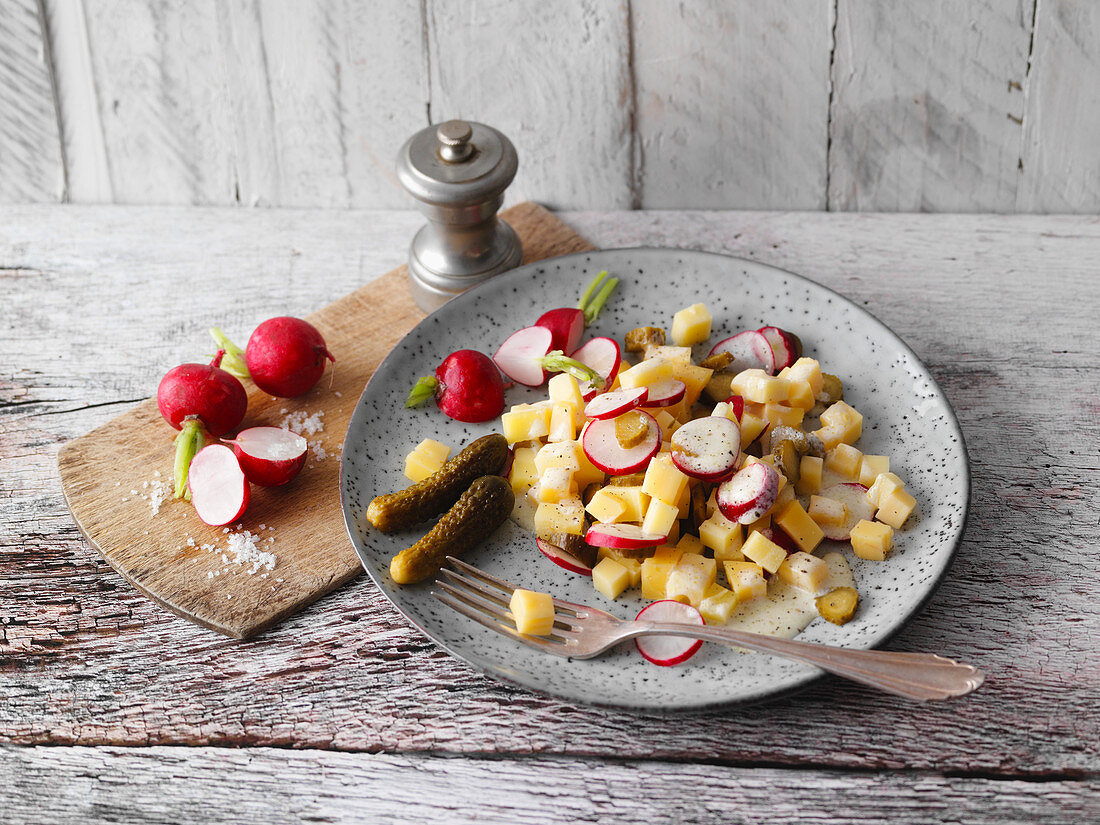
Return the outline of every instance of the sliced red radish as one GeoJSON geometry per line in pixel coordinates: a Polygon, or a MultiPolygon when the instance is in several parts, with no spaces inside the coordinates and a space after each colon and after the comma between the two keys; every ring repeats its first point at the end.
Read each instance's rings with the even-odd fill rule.
{"type": "Polygon", "coordinates": [[[245,512],[250,500],[250,486],[233,450],[226,446],[215,443],[199,451],[191,461],[188,476],[188,483],[191,493],[192,502],[200,518],[209,525],[220,526],[233,522],[245,512]]]}
{"type": "Polygon", "coordinates": [[[308,445],[305,438],[287,429],[266,426],[251,428],[241,431],[233,441],[233,449],[242,470],[249,481],[267,487],[283,485],[293,479],[304,466],[308,445]]]}
{"type": "Polygon", "coordinates": [[[621,363],[621,353],[618,343],[610,338],[598,337],[590,340],[571,354],[573,358],[596,371],[604,380],[603,386],[598,386],[598,382],[587,382],[581,385],[582,394],[585,401],[606,390],[610,387],[618,373],[621,363]]]}
{"type": "Polygon", "coordinates": [[[717,490],[716,499],[719,509],[727,519],[745,524],[749,524],[761,518],[773,505],[778,495],[779,485],[778,473],[769,465],[757,462],[745,466],[730,479],[722,483],[717,490]]]}
{"type": "Polygon", "coordinates": [[[576,574],[587,576],[591,576],[592,568],[586,565],[578,558],[564,549],[541,537],[536,539],[536,545],[540,552],[556,565],[576,574]]]}
{"type": "Polygon", "coordinates": [[[760,531],[765,537],[790,554],[801,550],[794,540],[783,529],[779,529],[772,527],[767,527],[760,531]]]}
{"type": "Polygon", "coordinates": [[[543,327],[551,331],[552,337],[551,350],[561,350],[564,354],[569,355],[578,347],[586,325],[585,315],[583,310],[575,308],[558,308],[547,311],[535,322],[534,326],[543,327]]]}
{"type": "Polygon", "coordinates": [[[540,326],[522,328],[507,338],[492,358],[502,372],[515,381],[528,386],[541,386],[547,379],[547,374],[540,361],[552,350],[553,333],[548,329],[540,326]]]}
{"type": "Polygon", "coordinates": [[[640,387],[627,390],[622,390],[604,393],[596,396],[588,402],[584,410],[584,415],[590,419],[600,420],[616,417],[638,406],[647,401],[648,391],[647,387],[640,387]]]}
{"type": "Polygon", "coordinates": [[[744,412],[744,400],[742,396],[735,394],[726,399],[725,403],[730,405],[739,421],[741,420],[744,412]]]}
{"type": "Polygon", "coordinates": [[[655,419],[646,413],[640,411],[636,414],[644,416],[647,420],[648,432],[641,442],[631,448],[623,448],[617,439],[615,419],[594,420],[586,428],[582,437],[582,446],[587,457],[597,468],[612,475],[625,475],[641,470],[660,449],[660,428],[655,419]]]}
{"type": "Polygon", "coordinates": [[[735,374],[747,369],[760,368],[769,374],[776,373],[774,352],[767,338],[758,331],[744,331],[721,341],[714,346],[709,354],[713,355],[725,352],[729,353],[734,359],[724,370],[735,374]]]}
{"type": "Polygon", "coordinates": [[[686,392],[686,386],[683,381],[676,379],[666,379],[656,382],[650,386],[645,406],[654,408],[670,406],[679,402],[684,396],[686,392]]]}
{"type": "Polygon", "coordinates": [[[592,546],[630,550],[643,549],[660,545],[666,540],[667,536],[656,535],[643,531],[640,526],[627,523],[598,523],[591,526],[585,536],[585,541],[592,546]]]}
{"type": "Polygon", "coordinates": [[[674,432],[671,438],[673,463],[685,474],[706,481],[714,481],[727,477],[736,469],[740,454],[740,429],[737,423],[723,416],[709,416],[689,421],[674,432]]]}
{"type": "Polygon", "coordinates": [[[773,372],[777,372],[782,369],[793,364],[802,355],[802,344],[798,336],[775,326],[764,326],[757,331],[768,340],[773,352],[774,362],[773,372]]]}
{"type": "Polygon", "coordinates": [[[875,509],[867,495],[869,489],[860,483],[841,483],[829,487],[819,492],[820,496],[842,502],[847,508],[847,517],[843,523],[838,525],[820,525],[827,539],[837,541],[845,541],[850,539],[851,531],[860,520],[873,520],[875,509]]]}
{"type": "MultiPolygon", "coordinates": [[[[635,640],[638,649],[642,656],[652,663],[661,666],[672,666],[684,662],[696,653],[702,645],[702,640],[683,637],[654,635],[640,637],[635,640]]],[[[638,613],[635,621],[654,622],[664,622],[693,625],[705,625],[705,620],[699,611],[691,605],[671,600],[661,600],[649,604],[638,613]]]]}

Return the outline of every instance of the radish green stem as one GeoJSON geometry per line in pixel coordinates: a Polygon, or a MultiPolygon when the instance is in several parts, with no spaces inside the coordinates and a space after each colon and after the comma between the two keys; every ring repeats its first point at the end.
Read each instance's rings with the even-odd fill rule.
{"type": "Polygon", "coordinates": [[[203,427],[200,421],[194,418],[184,420],[180,431],[175,440],[176,448],[174,467],[175,498],[190,500],[190,493],[187,485],[189,466],[196,453],[205,446],[205,435],[203,427]]]}
{"type": "Polygon", "coordinates": [[[230,340],[220,329],[215,327],[210,329],[209,331],[219,349],[224,351],[224,355],[220,364],[220,368],[241,379],[251,378],[244,357],[244,351],[230,340]]]}
{"type": "Polygon", "coordinates": [[[566,372],[581,382],[594,381],[601,381],[602,377],[592,368],[575,359],[565,356],[561,350],[555,350],[538,360],[544,369],[551,372],[566,372]]]}
{"type": "Polygon", "coordinates": [[[602,281],[609,274],[606,270],[598,273],[594,280],[589,283],[585,289],[578,303],[577,308],[581,310],[585,310],[587,303],[599,286],[602,281]]]}
{"type": "Polygon", "coordinates": [[[419,379],[409,393],[405,404],[406,408],[411,408],[416,407],[426,402],[434,396],[439,385],[438,380],[430,375],[419,379]]]}
{"type": "Polygon", "coordinates": [[[619,279],[613,277],[604,282],[599,291],[590,304],[586,307],[582,307],[587,325],[594,323],[604,305],[612,293],[619,283],[619,279]]]}

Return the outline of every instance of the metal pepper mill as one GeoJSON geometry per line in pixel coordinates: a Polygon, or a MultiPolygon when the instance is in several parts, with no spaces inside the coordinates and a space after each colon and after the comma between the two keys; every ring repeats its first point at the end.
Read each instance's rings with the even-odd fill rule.
{"type": "Polygon", "coordinates": [[[522,251],[518,236],[508,224],[498,219],[496,214],[502,204],[504,191],[514,178],[519,164],[515,148],[506,136],[491,127],[475,122],[453,120],[417,132],[402,146],[397,159],[397,174],[402,185],[418,202],[418,208],[430,221],[416,233],[410,247],[408,266],[413,298],[428,313],[458,294],[520,263],[522,251]]]}

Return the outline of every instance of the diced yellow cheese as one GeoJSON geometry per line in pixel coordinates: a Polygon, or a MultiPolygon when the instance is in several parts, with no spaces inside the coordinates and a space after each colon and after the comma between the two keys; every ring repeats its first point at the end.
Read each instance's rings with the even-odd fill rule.
{"type": "Polygon", "coordinates": [[[844,503],[834,499],[815,495],[811,495],[807,513],[818,525],[833,526],[838,526],[844,523],[848,516],[848,508],[844,503]]]}
{"type": "Polygon", "coordinates": [[[691,553],[701,555],[705,555],[705,546],[699,538],[690,534],[684,534],[677,543],[676,547],[686,553],[691,553]]]}
{"type": "Polygon", "coordinates": [[[521,589],[516,589],[513,593],[509,604],[509,608],[515,621],[517,630],[521,633],[529,635],[548,635],[552,632],[555,614],[553,600],[550,594],[521,589]]]}
{"type": "Polygon", "coordinates": [[[669,572],[665,584],[665,598],[681,601],[696,606],[701,602],[708,587],[715,583],[716,561],[697,554],[685,553],[669,572]]]}
{"type": "Polygon", "coordinates": [[[839,427],[842,431],[841,439],[844,443],[853,444],[861,436],[863,417],[859,412],[843,401],[837,401],[825,410],[820,417],[822,424],[828,427],[839,427]]]}
{"type": "Polygon", "coordinates": [[[729,619],[738,602],[736,595],[729,590],[717,584],[712,584],[706,591],[702,600],[697,607],[708,625],[725,624],[729,619]]]}
{"type": "Polygon", "coordinates": [[[824,463],[822,458],[805,455],[800,459],[800,478],[796,485],[797,492],[801,495],[810,495],[821,490],[824,463]]]}
{"type": "Polygon", "coordinates": [[[763,570],[759,565],[740,562],[726,561],[724,565],[728,586],[735,596],[738,604],[757,598],[766,597],[767,589],[767,583],[763,576],[763,570]]]}
{"type": "Polygon", "coordinates": [[[622,518],[626,510],[626,506],[622,500],[610,492],[611,488],[600,488],[592,497],[586,507],[587,512],[591,514],[596,521],[602,523],[614,523],[624,521],[635,520],[622,518]]]}
{"type": "Polygon", "coordinates": [[[721,401],[714,405],[711,415],[717,417],[724,417],[736,423],[740,423],[740,419],[737,414],[733,405],[725,401],[721,401]]]}
{"type": "Polygon", "coordinates": [[[552,467],[543,473],[534,489],[534,499],[540,503],[557,503],[563,500],[577,497],[577,487],[573,479],[573,471],[563,467],[552,467]]]}
{"type": "Polygon", "coordinates": [[[613,599],[617,598],[629,585],[631,577],[629,571],[623,565],[611,558],[603,558],[592,570],[592,582],[596,590],[608,598],[613,599]]]}
{"type": "Polygon", "coordinates": [[[886,472],[880,474],[868,490],[868,497],[870,501],[876,508],[880,506],[880,502],[883,496],[893,493],[896,489],[903,488],[904,484],[900,478],[895,474],[891,472],[886,472]]]}
{"type": "Polygon", "coordinates": [[[678,520],[678,508],[674,505],[667,504],[659,499],[651,498],[641,526],[643,531],[652,535],[668,537],[678,520]]]}
{"type": "Polygon", "coordinates": [[[652,498],[670,504],[678,504],[688,486],[688,477],[675,466],[670,453],[664,453],[653,457],[646,470],[642,490],[652,498]]]}
{"type": "Polygon", "coordinates": [[[583,534],[584,520],[584,505],[579,499],[565,499],[556,503],[540,503],[536,509],[534,520],[535,532],[539,535],[546,535],[556,532],[578,535],[583,534]]]}
{"type": "Polygon", "coordinates": [[[843,443],[845,431],[843,427],[839,426],[824,426],[814,432],[822,442],[825,448],[828,450],[835,448],[838,444],[843,443]]]}
{"type": "Polygon", "coordinates": [[[778,426],[782,425],[796,428],[801,425],[805,412],[802,408],[789,406],[779,403],[766,403],[764,410],[764,419],[773,426],[778,426]]]}
{"type": "Polygon", "coordinates": [[[741,550],[745,557],[759,564],[770,573],[775,573],[787,555],[785,550],[770,540],[760,532],[754,532],[746,538],[741,550]]]}
{"type": "Polygon", "coordinates": [[[549,399],[556,404],[567,404],[573,408],[578,418],[584,409],[585,405],[579,384],[573,376],[567,373],[559,373],[552,376],[547,384],[549,399]]]}
{"type": "Polygon", "coordinates": [[[591,484],[603,484],[607,477],[605,473],[593,464],[588,457],[579,441],[575,445],[578,464],[578,468],[575,472],[575,479],[579,487],[584,488],[591,484]]]}
{"type": "Polygon", "coordinates": [[[758,417],[750,412],[746,409],[742,416],[740,424],[741,442],[741,450],[746,449],[764,430],[768,426],[768,422],[762,417],[758,417]]]}
{"type": "Polygon", "coordinates": [[[799,408],[805,410],[811,409],[814,405],[816,400],[810,384],[805,381],[795,380],[791,379],[789,395],[786,403],[790,406],[799,408]]]}
{"type": "Polygon", "coordinates": [[[552,406],[517,405],[501,416],[502,431],[509,444],[545,437],[549,432],[550,418],[552,411],[552,406]]]}
{"type": "Polygon", "coordinates": [[[679,311],[674,314],[671,336],[673,343],[680,347],[688,347],[706,341],[711,332],[712,316],[704,304],[698,303],[679,311]]]}
{"type": "Polygon", "coordinates": [[[858,481],[865,486],[871,487],[879,475],[890,471],[890,460],[888,456],[864,454],[862,461],[858,481]]]}
{"type": "Polygon", "coordinates": [[[660,358],[674,364],[691,364],[692,358],[692,349],[687,346],[648,345],[645,350],[644,355],[644,359],[660,358]]]}
{"type": "Polygon", "coordinates": [[[670,544],[660,545],[654,552],[653,558],[661,562],[667,562],[674,565],[679,562],[685,552],[683,549],[670,544]]]}
{"type": "Polygon", "coordinates": [[[439,470],[450,456],[451,448],[433,439],[424,439],[406,456],[405,465],[405,474],[412,482],[417,483],[429,477],[439,470]]]}
{"type": "Polygon", "coordinates": [[[535,463],[536,447],[516,447],[513,452],[513,459],[509,475],[509,480],[514,494],[518,496],[535,484],[539,476],[535,463]]]}
{"type": "Polygon", "coordinates": [[[618,520],[626,522],[637,522],[643,519],[650,502],[649,496],[645,494],[640,486],[624,487],[609,486],[601,489],[609,495],[619,500],[625,508],[618,520]]]}
{"type": "Polygon", "coordinates": [[[555,442],[573,441],[576,437],[577,415],[572,405],[565,403],[555,403],[552,409],[547,441],[555,442]]]}
{"type": "Polygon", "coordinates": [[[875,518],[897,529],[901,528],[915,507],[916,502],[914,497],[903,488],[896,488],[890,493],[879,497],[879,508],[876,513],[875,518]]]}
{"type": "Polygon", "coordinates": [[[850,538],[855,555],[863,559],[880,561],[885,559],[886,555],[893,547],[893,528],[887,524],[875,521],[860,520],[852,529],[850,538]]]}
{"type": "Polygon", "coordinates": [[[666,408],[652,408],[647,410],[653,415],[659,426],[663,440],[667,441],[671,436],[681,425],[679,421],[672,416],[666,408]]]}
{"type": "Polygon", "coordinates": [[[808,383],[815,397],[823,391],[823,378],[819,363],[814,359],[806,357],[801,357],[786,370],[788,378],[793,382],[804,382],[808,383]]]}
{"type": "Polygon", "coordinates": [[[650,359],[619,373],[618,380],[622,389],[632,389],[644,386],[648,387],[653,384],[673,377],[673,363],[661,359],[650,359]]]}
{"type": "Polygon", "coordinates": [[[726,519],[717,508],[711,516],[699,525],[699,537],[704,545],[714,551],[714,557],[719,560],[739,560],[743,558],[741,551],[742,539],[742,528],[740,524],[726,519]]]}
{"type": "Polygon", "coordinates": [[[796,500],[792,500],[773,516],[773,522],[789,536],[803,552],[812,552],[823,539],[824,534],[821,528],[807,513],[800,503],[796,500]]]}
{"type": "Polygon", "coordinates": [[[536,469],[540,476],[553,466],[567,469],[575,473],[580,467],[579,456],[581,452],[578,442],[556,442],[544,445],[537,452],[534,460],[536,469]]]}
{"type": "Polygon", "coordinates": [[[771,376],[761,369],[749,369],[737,374],[731,383],[731,391],[743,397],[746,402],[753,402],[762,404],[786,401],[790,394],[790,379],[771,376]]]}
{"type": "Polygon", "coordinates": [[[859,477],[863,454],[856,448],[846,443],[841,443],[826,452],[824,468],[846,478],[855,480],[859,477]]]}
{"type": "Polygon", "coordinates": [[[685,385],[685,395],[682,402],[688,411],[697,401],[713,375],[713,370],[691,364],[673,363],[673,378],[682,381],[685,385]]]}
{"type": "Polygon", "coordinates": [[[781,580],[792,586],[815,595],[819,589],[823,586],[829,575],[828,567],[824,560],[804,552],[796,552],[787,557],[779,567],[777,574],[781,580]]]}
{"type": "Polygon", "coordinates": [[[681,554],[671,557],[661,554],[661,547],[654,556],[643,560],[641,564],[641,584],[642,596],[647,599],[654,600],[664,599],[667,577],[678,561],[681,554]]]}
{"type": "Polygon", "coordinates": [[[714,514],[718,509],[716,497],[717,493],[717,486],[711,492],[706,502],[706,513],[708,517],[714,514]]]}

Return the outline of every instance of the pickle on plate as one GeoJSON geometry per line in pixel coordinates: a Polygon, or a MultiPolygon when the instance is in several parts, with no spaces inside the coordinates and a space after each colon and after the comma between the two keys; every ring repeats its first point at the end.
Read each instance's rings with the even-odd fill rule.
{"type": "Polygon", "coordinates": [[[666,339],[665,333],[663,329],[655,327],[639,327],[626,333],[624,340],[626,352],[643,352],[647,346],[664,346],[666,339]]]}
{"type": "Polygon", "coordinates": [[[508,457],[508,445],[505,436],[495,433],[477,439],[448,461],[435,473],[422,481],[399,492],[375,497],[368,506],[367,517],[374,527],[384,532],[396,532],[413,526],[449,509],[478,477],[499,473],[503,469],[508,457]]]}
{"type": "Polygon", "coordinates": [[[819,613],[825,620],[838,625],[846,624],[852,618],[859,600],[858,592],[852,587],[839,587],[816,599],[815,603],[819,613]]]}
{"type": "Polygon", "coordinates": [[[413,584],[429,578],[439,570],[448,555],[461,556],[483,541],[507,519],[512,511],[515,499],[509,483],[498,475],[484,475],[474,480],[460,497],[423,538],[391,559],[390,574],[397,584],[413,584]]]}

